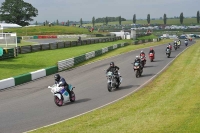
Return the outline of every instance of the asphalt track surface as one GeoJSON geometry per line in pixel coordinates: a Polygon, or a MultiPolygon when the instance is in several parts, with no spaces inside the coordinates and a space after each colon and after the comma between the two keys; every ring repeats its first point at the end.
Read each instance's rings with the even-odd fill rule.
{"type": "MultiPolygon", "coordinates": [[[[163,45],[154,47],[156,54],[154,62],[150,62],[147,57],[147,63],[145,67],[141,78],[135,78],[135,73],[133,70],[133,65],[130,63],[133,63],[135,56],[139,54],[141,50],[137,50],[100,61],[59,73],[67,80],[68,84],[69,83],[76,87],[74,91],[76,95],[76,101],[73,103],[68,103],[60,108],[56,106],[53,100],[53,95],[47,87],[48,86],[54,83],[53,75],[35,80],[28,83],[11,88],[0,91],[0,133],[20,133],[51,124],[62,120],[67,119],[86,112],[104,105],[109,103],[122,97],[132,92],[138,88],[154,76],[160,71],[181,52],[186,48],[182,43],[181,47],[176,51],[172,49],[171,58],[167,58],[165,54],[165,49],[167,44],[163,45]],[[122,83],[119,89],[115,90],[112,92],[108,92],[107,87],[107,81],[106,76],[104,70],[108,68],[111,61],[114,61],[116,65],[120,67],[120,72],[123,79],[122,83]]],[[[148,54],[149,48],[143,49],[143,51],[148,54]]],[[[194,43],[193,42],[189,42],[189,46],[194,43]]]]}

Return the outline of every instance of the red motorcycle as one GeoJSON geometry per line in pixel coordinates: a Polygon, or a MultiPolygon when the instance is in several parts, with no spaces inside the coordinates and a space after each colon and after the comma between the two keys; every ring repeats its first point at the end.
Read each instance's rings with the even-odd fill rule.
{"type": "Polygon", "coordinates": [[[149,53],[149,58],[152,63],[154,59],[154,53],[149,53]]]}

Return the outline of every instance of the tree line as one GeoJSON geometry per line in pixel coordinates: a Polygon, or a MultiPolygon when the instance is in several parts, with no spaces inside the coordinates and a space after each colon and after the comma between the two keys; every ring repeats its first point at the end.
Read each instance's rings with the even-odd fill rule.
{"type": "MultiPolygon", "coordinates": [[[[15,23],[22,26],[25,26],[31,24],[28,22],[33,21],[33,17],[36,17],[38,14],[38,10],[29,3],[25,2],[22,0],[4,0],[6,1],[2,3],[0,9],[0,21],[4,21],[7,23],[15,23]]],[[[120,16],[116,17],[107,17],[99,18],[95,19],[95,17],[92,17],[92,24],[94,28],[95,24],[96,23],[102,23],[106,25],[110,22],[118,21],[120,26],[122,21],[126,21],[126,19],[120,16]]],[[[184,20],[184,17],[183,12],[181,12],[179,17],[180,21],[180,24],[183,24],[184,20]]],[[[167,18],[168,19],[166,14],[164,14],[162,20],[163,18],[163,22],[166,26],[167,22],[167,18]]],[[[200,21],[200,15],[198,10],[196,15],[197,21],[198,24],[200,21]]],[[[136,14],[134,14],[132,20],[135,25],[137,20],[136,18],[136,14]]],[[[147,14],[147,23],[150,24],[151,18],[150,19],[150,14],[147,14]]],[[[83,22],[82,17],[80,20],[80,24],[82,27],[83,22]]],[[[65,25],[69,25],[69,20],[68,20],[65,25]]],[[[57,23],[58,25],[58,21],[57,19],[57,23]]],[[[36,22],[37,24],[37,21],[36,22]]],[[[47,21],[46,22],[47,24],[47,21]]],[[[64,26],[64,23],[63,24],[64,26]]]]}

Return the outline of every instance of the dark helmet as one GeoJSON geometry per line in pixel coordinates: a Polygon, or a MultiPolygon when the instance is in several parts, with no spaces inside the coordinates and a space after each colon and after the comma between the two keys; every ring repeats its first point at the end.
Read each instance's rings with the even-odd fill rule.
{"type": "Polygon", "coordinates": [[[55,81],[57,81],[57,83],[60,79],[61,78],[59,74],[55,74],[54,77],[55,81]]]}
{"type": "Polygon", "coordinates": [[[111,61],[110,66],[114,66],[114,62],[112,62],[111,61]]]}

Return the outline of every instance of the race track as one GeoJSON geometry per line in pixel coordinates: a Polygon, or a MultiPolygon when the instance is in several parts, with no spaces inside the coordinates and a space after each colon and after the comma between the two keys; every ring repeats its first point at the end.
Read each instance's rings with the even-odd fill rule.
{"type": "MultiPolygon", "coordinates": [[[[132,64],[137,54],[138,56],[141,50],[134,51],[124,54],[100,61],[93,63],[67,71],[61,72],[60,75],[64,77],[67,81],[69,83],[76,87],[74,91],[76,95],[76,102],[67,104],[61,107],[57,107],[54,103],[52,94],[46,86],[52,85],[54,81],[53,75],[36,80],[22,85],[0,91],[0,133],[19,133],[34,129],[66,119],[80,114],[91,110],[104,105],[120,98],[132,92],[142,85],[154,76],[160,71],[181,52],[186,48],[183,44],[177,51],[172,50],[171,58],[167,58],[165,54],[165,49],[167,44],[163,45],[154,47],[156,54],[154,62],[150,62],[148,58],[142,77],[136,79],[132,64]],[[114,61],[116,65],[120,67],[120,72],[123,79],[121,86],[118,90],[112,92],[108,92],[107,87],[107,81],[106,76],[104,70],[108,68],[111,61],[114,61]]],[[[149,48],[143,49],[147,56],[149,48]]],[[[189,42],[189,47],[193,42],[189,42]]]]}

